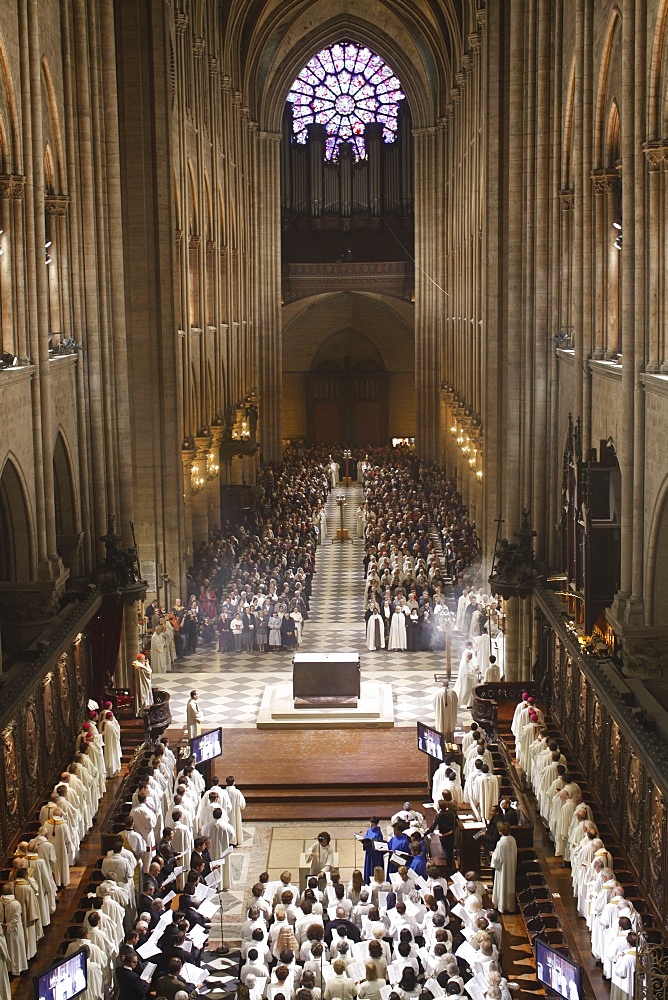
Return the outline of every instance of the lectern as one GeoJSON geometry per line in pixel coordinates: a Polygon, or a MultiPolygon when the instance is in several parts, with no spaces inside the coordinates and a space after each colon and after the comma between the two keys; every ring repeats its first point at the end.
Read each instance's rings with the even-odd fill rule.
{"type": "Polygon", "coordinates": [[[330,707],[356,707],[361,692],[360,657],[358,652],[339,652],[335,653],[296,653],[293,658],[293,699],[295,708],[330,707]]]}

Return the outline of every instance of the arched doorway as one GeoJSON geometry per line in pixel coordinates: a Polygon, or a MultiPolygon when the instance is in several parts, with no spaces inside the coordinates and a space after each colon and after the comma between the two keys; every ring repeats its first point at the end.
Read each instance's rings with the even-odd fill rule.
{"type": "Polygon", "coordinates": [[[26,503],[23,487],[14,463],[10,459],[5,463],[0,480],[0,580],[4,582],[22,582],[31,580],[33,576],[32,539],[31,521],[26,503]]]}
{"type": "Polygon", "coordinates": [[[53,458],[55,519],[56,523],[56,546],[65,566],[75,575],[79,572],[79,555],[81,539],[70,457],[62,433],[58,432],[56,439],[53,458]]]}
{"type": "Polygon", "coordinates": [[[650,538],[650,548],[649,557],[650,563],[651,623],[655,626],[668,625],[668,588],[666,584],[666,567],[668,563],[668,487],[664,493],[657,519],[650,538]]]}
{"type": "Polygon", "coordinates": [[[375,445],[388,441],[388,381],[382,357],[373,342],[354,329],[344,329],[329,337],[320,347],[315,356],[306,380],[307,426],[309,430],[309,443],[326,443],[343,442],[352,446],[375,445]]]}

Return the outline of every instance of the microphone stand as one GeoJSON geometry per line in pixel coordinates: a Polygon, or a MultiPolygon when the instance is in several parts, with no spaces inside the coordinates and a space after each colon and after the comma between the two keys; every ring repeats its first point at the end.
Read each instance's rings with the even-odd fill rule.
{"type": "MultiPolygon", "coordinates": [[[[225,891],[224,889],[219,894],[219,901],[220,899],[219,907],[220,921],[221,943],[215,951],[216,955],[228,955],[231,949],[225,944],[224,939],[223,903],[222,895],[225,891]]],[[[227,859],[223,859],[223,863],[225,863],[227,859]]]]}

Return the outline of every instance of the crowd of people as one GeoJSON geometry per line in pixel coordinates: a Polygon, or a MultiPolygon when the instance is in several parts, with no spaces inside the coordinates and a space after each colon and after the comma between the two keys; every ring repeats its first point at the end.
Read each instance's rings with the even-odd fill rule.
{"type": "MultiPolygon", "coordinates": [[[[58,891],[70,885],[70,867],[76,862],[81,842],[90,830],[106,787],[106,781],[119,773],[121,766],[120,726],[114,715],[111,702],[105,702],[101,709],[91,709],[76,739],[76,751],[71,762],[62,772],[49,798],[39,811],[39,830],[35,837],[19,842],[10,864],[11,872],[9,880],[3,884],[0,897],[0,1000],[11,1000],[10,976],[18,976],[25,972],[58,905],[58,891]]],[[[102,995],[90,992],[91,998],[102,995]]]]}
{"type": "MultiPolygon", "coordinates": [[[[477,554],[477,539],[455,487],[436,466],[421,464],[409,453],[386,450],[372,454],[361,464],[365,496],[356,513],[356,532],[365,542],[364,566],[367,645],[370,650],[384,649],[414,652],[442,648],[444,643],[442,616],[447,609],[445,582],[459,583],[461,572],[472,564],[477,554]],[[433,536],[434,532],[442,536],[444,566],[433,536]]],[[[478,634],[486,628],[482,622],[478,634]]]]}
{"type": "Polygon", "coordinates": [[[390,821],[391,835],[384,835],[375,816],[360,839],[365,849],[365,872],[355,869],[347,882],[334,866],[329,833],[323,831],[307,853],[311,873],[303,889],[293,882],[292,872],[286,871],[274,882],[264,872],[252,889],[252,898],[242,930],[239,997],[278,1000],[382,1000],[415,1000],[419,997],[464,996],[467,983],[475,977],[482,1000],[510,1000],[509,985],[503,974],[501,920],[476,872],[446,878],[443,869],[426,861],[425,839],[430,835],[422,817],[406,802],[390,821]]]}
{"type": "Polygon", "coordinates": [[[556,857],[561,857],[563,866],[571,867],[573,892],[579,915],[584,918],[591,935],[591,950],[605,978],[611,980],[614,988],[622,993],[633,995],[636,948],[643,925],[641,916],[626,897],[624,887],[615,877],[612,856],[606,848],[595,822],[591,806],[584,801],[582,789],[569,769],[568,762],[557,740],[549,736],[542,713],[531,696],[524,692],[515,710],[512,723],[517,758],[536,798],[539,812],[549,830],[556,857]]]}
{"type": "Polygon", "coordinates": [[[142,650],[134,665],[138,671],[136,688],[143,690],[143,698],[138,698],[138,711],[150,704],[150,677],[170,671],[173,663],[202,649],[223,653],[258,652],[293,650],[301,644],[304,625],[308,620],[317,546],[328,536],[325,503],[331,486],[326,453],[312,448],[304,457],[288,450],[281,465],[265,465],[259,474],[253,506],[234,523],[227,521],[220,530],[213,530],[208,541],[200,543],[188,575],[188,592],[185,604],[178,596],[169,609],[156,599],[145,610],[142,620],[142,650]]]}

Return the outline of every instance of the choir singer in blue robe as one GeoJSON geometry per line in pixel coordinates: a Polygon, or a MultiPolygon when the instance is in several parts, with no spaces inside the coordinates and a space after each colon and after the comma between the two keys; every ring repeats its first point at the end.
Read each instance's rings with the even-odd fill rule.
{"type": "Polygon", "coordinates": [[[369,823],[369,827],[363,837],[362,843],[365,854],[364,872],[363,873],[365,883],[369,884],[373,877],[375,868],[380,867],[384,869],[384,857],[382,853],[374,848],[374,842],[383,841],[383,835],[377,817],[372,817],[369,823]]]}

